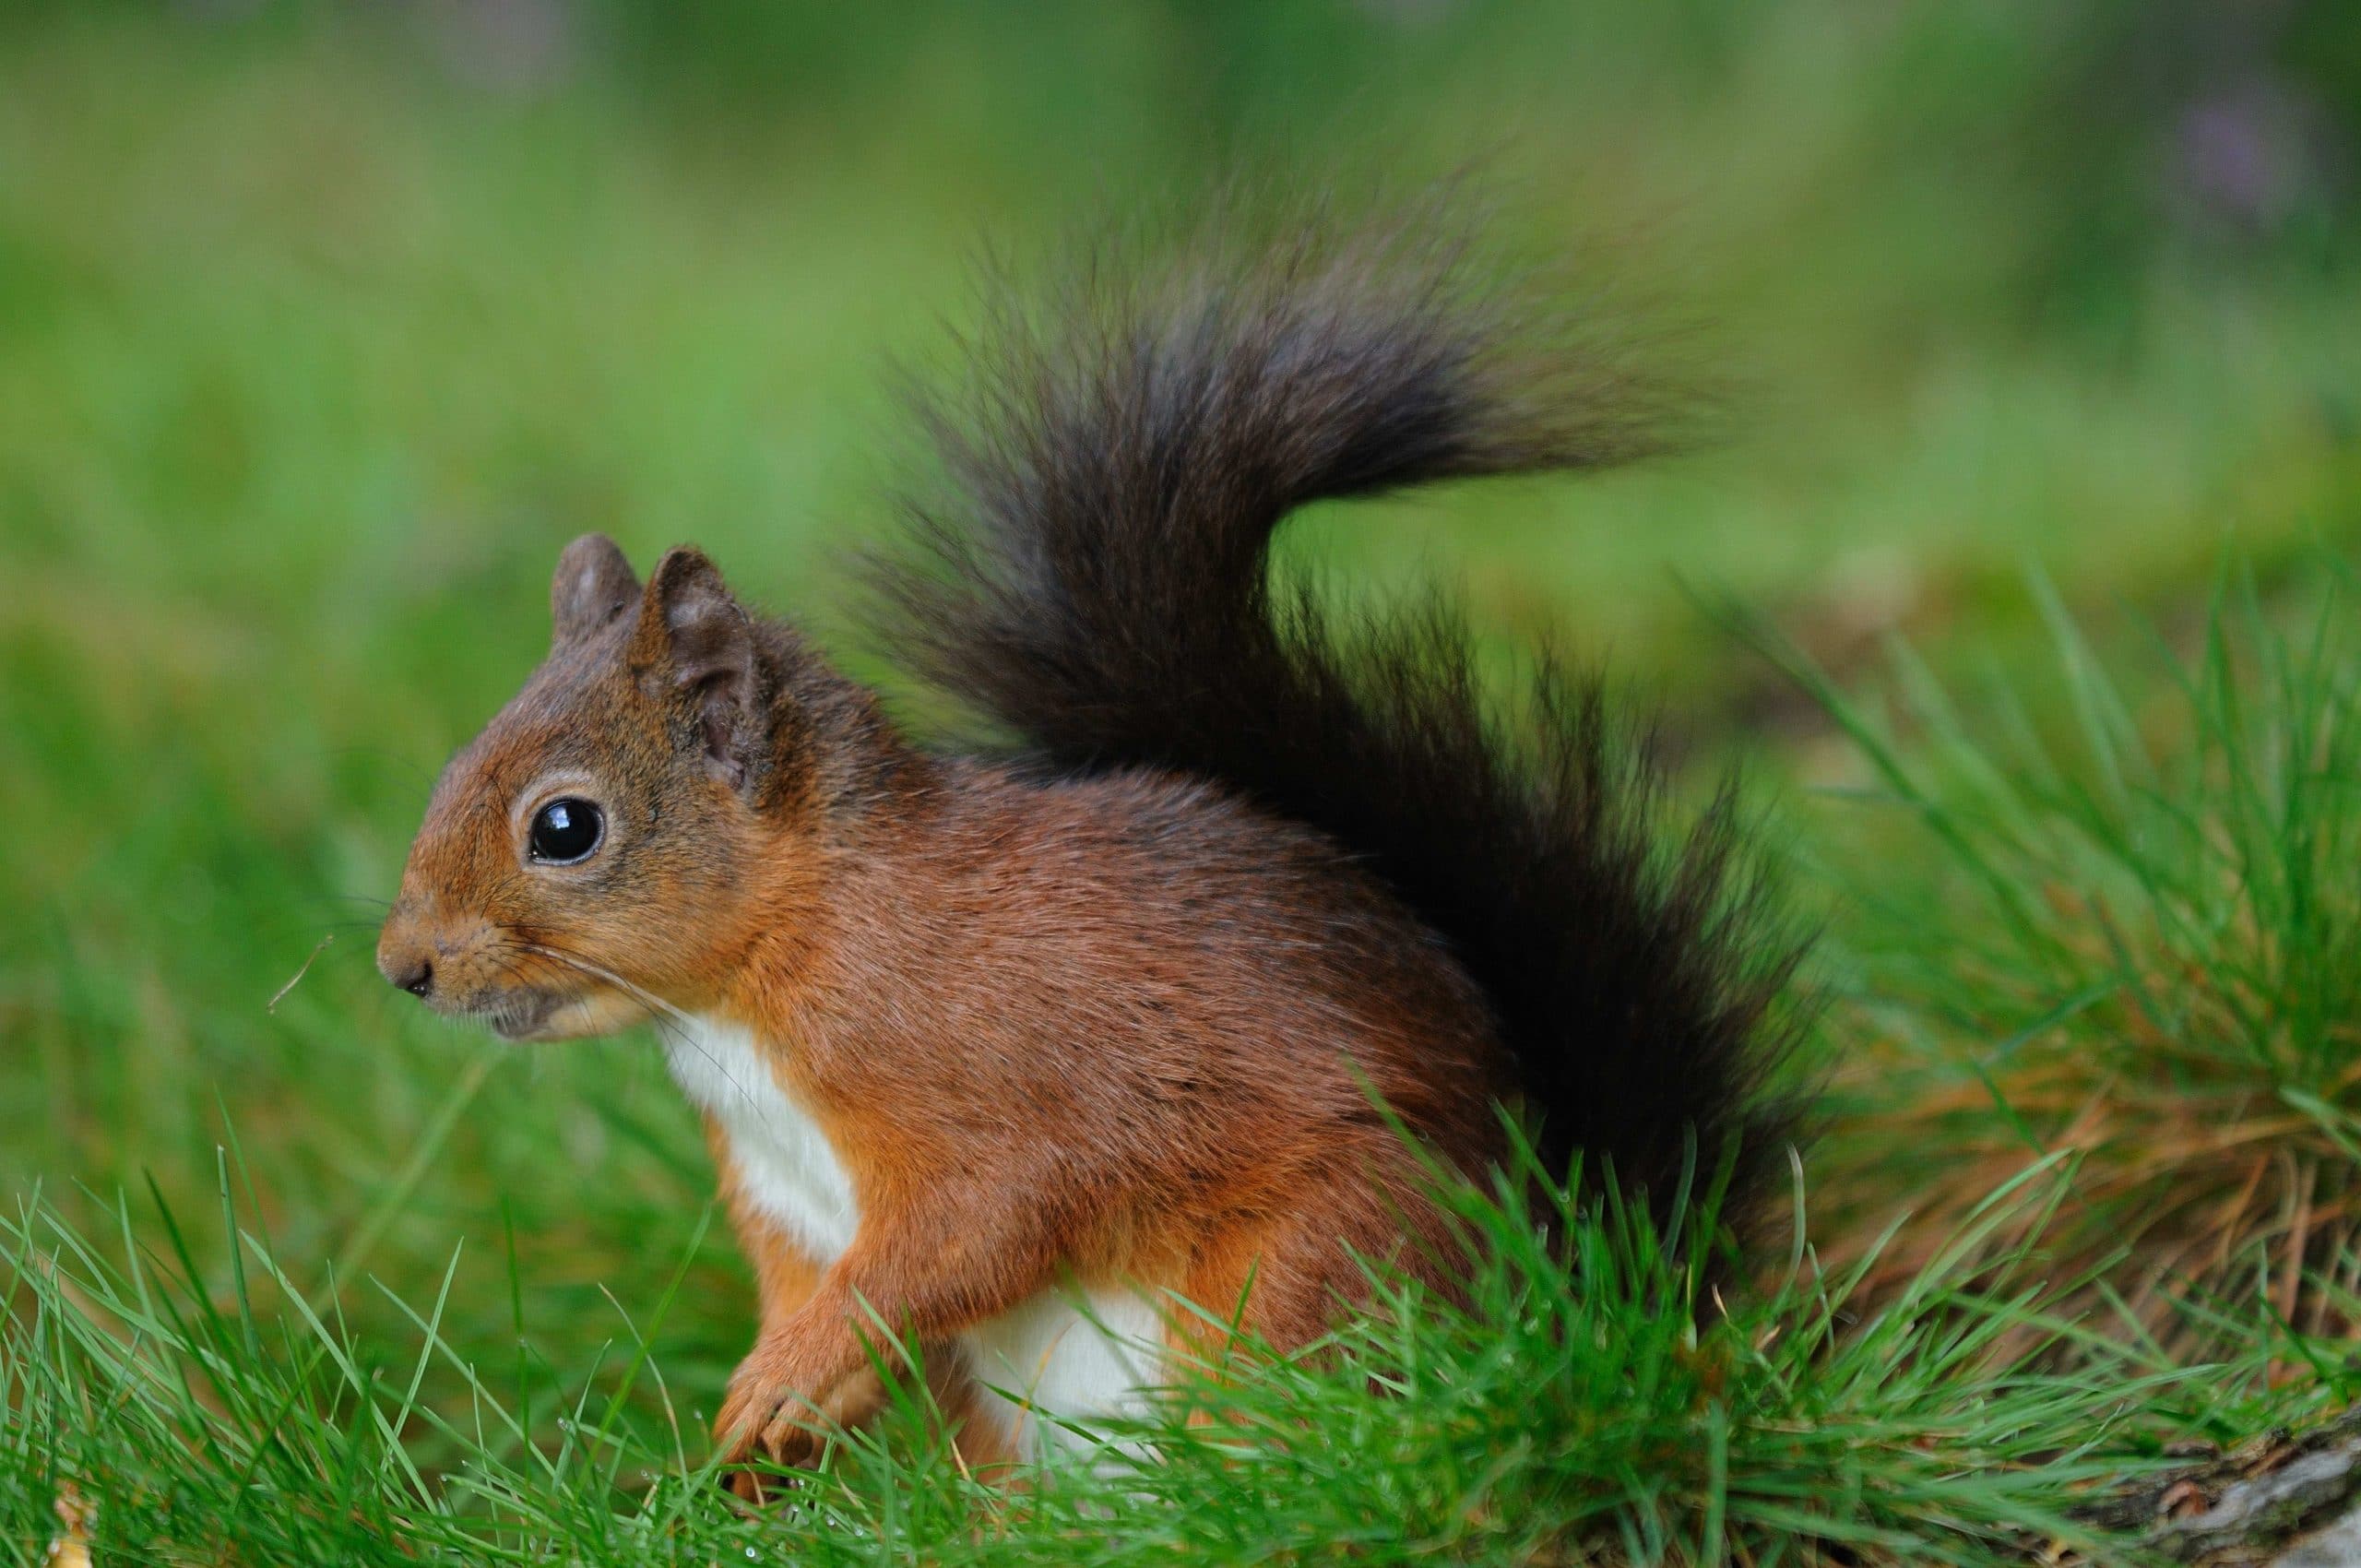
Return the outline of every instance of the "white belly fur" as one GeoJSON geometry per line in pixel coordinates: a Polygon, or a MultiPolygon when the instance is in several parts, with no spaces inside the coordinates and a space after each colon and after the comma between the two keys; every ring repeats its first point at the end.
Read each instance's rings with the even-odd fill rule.
{"type": "MultiPolygon", "coordinates": [[[[1053,1289],[969,1331],[964,1337],[974,1376],[988,1388],[984,1406],[1004,1422],[1022,1452],[1033,1455],[1086,1445],[1060,1423],[1138,1413],[1141,1389],[1159,1380],[1162,1326],[1154,1304],[1129,1289],[1096,1289],[1079,1294],[1053,1289]]],[[[720,1125],[749,1203],[801,1249],[825,1266],[850,1245],[860,1214],[848,1175],[818,1124],[783,1091],[752,1033],[733,1024],[701,1018],[694,1027],[665,1030],[668,1064],[685,1094],[720,1125]]]]}
{"type": "Polygon", "coordinates": [[[750,1031],[735,1026],[700,1019],[697,1027],[669,1029],[665,1036],[670,1070],[691,1099],[720,1123],[747,1200],[801,1249],[825,1265],[847,1249],[859,1224],[859,1206],[848,1177],[818,1124],[782,1090],[750,1031]]]}

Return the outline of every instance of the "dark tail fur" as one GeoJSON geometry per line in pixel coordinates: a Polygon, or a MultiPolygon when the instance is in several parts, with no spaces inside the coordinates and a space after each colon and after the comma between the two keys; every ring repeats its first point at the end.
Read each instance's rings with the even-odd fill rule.
{"type": "Polygon", "coordinates": [[[991,719],[1051,767],[1078,773],[1143,766],[1215,778],[1355,850],[1446,940],[1490,998],[1555,1170],[1578,1148],[1660,1196],[1738,1147],[1738,1204],[1785,1141],[1761,1081],[1787,1037],[1774,1004],[1795,954],[1766,924],[1726,797],[1675,843],[1656,826],[1661,784],[1595,683],[1544,662],[1525,702],[1498,710],[1483,700],[1461,616],[1440,599],[1339,629],[1299,584],[1272,585],[1266,557],[1275,527],[1305,504],[1462,477],[1602,466],[1655,447],[1667,405],[1564,318],[1470,283],[1467,255],[1430,215],[1383,229],[1197,258],[1160,281],[1117,280],[1094,265],[1044,315],[1008,315],[974,350],[970,395],[925,406],[953,484],[948,500],[914,507],[923,557],[886,570],[894,641],[925,680],[991,719]]]}

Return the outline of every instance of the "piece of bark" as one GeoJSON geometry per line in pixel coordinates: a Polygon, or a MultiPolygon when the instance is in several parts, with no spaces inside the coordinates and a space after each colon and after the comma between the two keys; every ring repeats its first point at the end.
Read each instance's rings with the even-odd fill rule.
{"type": "Polygon", "coordinates": [[[2140,1538],[2146,1548],[2199,1568],[2319,1568],[2323,1564],[2361,1564],[2361,1408],[2300,1432],[2277,1428],[2226,1452],[2091,1499],[2074,1510],[2082,1522],[2140,1538]]]}
{"type": "Polygon", "coordinates": [[[2349,1512],[2333,1523],[2294,1542],[2278,1556],[2271,1560],[2268,1568],[2354,1568],[2361,1563],[2361,1509],[2349,1512]]]}

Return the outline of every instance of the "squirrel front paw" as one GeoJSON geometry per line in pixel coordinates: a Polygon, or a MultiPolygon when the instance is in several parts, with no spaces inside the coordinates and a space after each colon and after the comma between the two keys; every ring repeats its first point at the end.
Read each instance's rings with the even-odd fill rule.
{"type": "Polygon", "coordinates": [[[883,1403],[884,1390],[873,1369],[865,1366],[818,1392],[806,1392],[783,1343],[759,1344],[733,1374],[715,1425],[716,1441],[731,1470],[730,1489],[750,1503],[763,1500],[765,1475],[747,1467],[761,1464],[767,1469],[815,1467],[832,1433],[862,1421],[883,1403]]]}
{"type": "Polygon", "coordinates": [[[777,1468],[809,1468],[817,1463],[825,1442],[820,1428],[825,1419],[820,1403],[764,1375],[753,1357],[732,1379],[715,1425],[716,1441],[730,1471],[729,1485],[740,1496],[752,1503],[763,1500],[765,1477],[749,1467],[759,1464],[777,1468]]]}

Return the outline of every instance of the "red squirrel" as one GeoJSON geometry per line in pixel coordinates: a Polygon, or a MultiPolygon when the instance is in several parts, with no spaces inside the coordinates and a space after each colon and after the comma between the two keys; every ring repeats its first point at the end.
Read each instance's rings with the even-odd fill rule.
{"type": "Polygon", "coordinates": [[[703,552],[675,547],[641,580],[609,539],[576,539],[556,564],[549,658],[437,781],[377,952],[391,983],[514,1040],[588,1037],[650,1021],[706,1124],[724,1200],[759,1280],[760,1326],[715,1424],[730,1459],[809,1462],[817,1425],[860,1420],[877,1396],[867,1342],[881,1324],[915,1347],[971,1461],[1010,1460],[1053,1446],[1068,1422],[1135,1409],[1173,1349],[1228,1319],[1280,1353],[1312,1342],[1365,1290],[1371,1258],[1448,1288],[1455,1243],[1433,1200],[1433,1165],[1483,1181],[1507,1161],[1514,1116],[1558,1171],[1576,1154],[1658,1199],[1733,1146],[1732,1209],[1760,1192],[1787,1130],[1762,1083],[1788,1032],[1775,999],[1795,955],[1767,920],[1726,801],[1674,838],[1658,826],[1661,783],[1591,683],[1544,661],[1512,719],[1486,706],[1463,620],[1443,601],[1339,619],[1269,570],[1273,530],[1305,504],[1456,478],[1599,466],[1652,447],[1650,399],[1544,298],[1471,283],[1454,241],[1410,223],[1198,261],[1145,282],[1090,267],[1046,310],[1014,308],[972,350],[970,384],[926,406],[946,481],[911,508],[915,547],[883,568],[886,646],[983,727],[963,748],[919,745],[794,627],[746,607],[703,552]]]}

